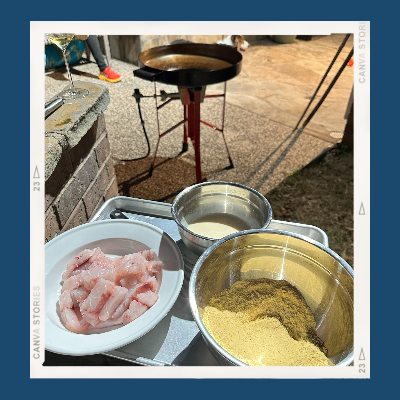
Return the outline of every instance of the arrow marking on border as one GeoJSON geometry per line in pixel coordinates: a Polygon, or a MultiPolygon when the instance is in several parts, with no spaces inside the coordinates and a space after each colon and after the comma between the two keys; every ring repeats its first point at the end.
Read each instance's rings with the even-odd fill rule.
{"type": "Polygon", "coordinates": [[[36,165],[33,177],[34,179],[38,179],[40,178],[38,170],[38,168],[36,165]]]}
{"type": "Polygon", "coordinates": [[[363,348],[361,348],[360,357],[359,355],[359,360],[365,360],[365,356],[363,350],[363,348]]]}
{"type": "Polygon", "coordinates": [[[365,215],[365,210],[362,202],[361,201],[360,212],[359,210],[359,215],[365,215]]]}

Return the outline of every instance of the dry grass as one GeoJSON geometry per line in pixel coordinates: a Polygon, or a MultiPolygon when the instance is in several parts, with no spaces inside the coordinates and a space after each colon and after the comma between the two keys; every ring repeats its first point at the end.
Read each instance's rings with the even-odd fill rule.
{"type": "Polygon", "coordinates": [[[313,163],[289,176],[279,185],[271,191],[264,194],[270,202],[273,209],[273,214],[275,219],[314,225],[322,229],[327,233],[329,240],[329,247],[353,266],[353,152],[339,147],[335,147],[327,152],[323,159],[313,163]]]}

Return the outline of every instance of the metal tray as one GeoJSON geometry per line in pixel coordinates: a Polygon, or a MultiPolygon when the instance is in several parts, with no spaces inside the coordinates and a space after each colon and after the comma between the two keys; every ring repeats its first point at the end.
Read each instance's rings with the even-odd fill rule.
{"type": "MultiPolygon", "coordinates": [[[[125,346],[102,354],[141,365],[162,366],[218,366],[219,364],[209,351],[191,314],[188,298],[188,286],[191,272],[199,256],[191,252],[183,243],[180,237],[177,226],[172,217],[170,204],[121,196],[108,199],[89,222],[110,219],[110,214],[120,209],[127,218],[143,221],[155,225],[170,235],[176,242],[182,254],[185,265],[185,277],[180,295],[170,311],[159,324],[148,333],[139,339],[125,346]]],[[[315,226],[276,220],[272,220],[268,228],[288,231],[306,236],[319,242],[328,247],[328,237],[324,231],[315,226]]]]}

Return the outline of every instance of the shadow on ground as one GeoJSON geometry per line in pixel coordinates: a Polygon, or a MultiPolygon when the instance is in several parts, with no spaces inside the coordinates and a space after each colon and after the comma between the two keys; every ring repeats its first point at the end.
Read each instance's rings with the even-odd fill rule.
{"type": "Polygon", "coordinates": [[[119,192],[120,195],[151,200],[171,203],[177,194],[185,187],[196,183],[195,170],[192,165],[178,158],[164,158],[158,157],[151,177],[150,178],[149,171],[152,160],[150,157],[145,159],[136,161],[127,161],[115,166],[119,192]]]}
{"type": "MultiPolygon", "coordinates": [[[[172,203],[175,197],[186,187],[196,184],[196,173],[195,169],[194,158],[186,155],[186,160],[181,159],[179,156],[174,158],[159,157],[158,156],[151,177],[149,173],[152,157],[135,161],[126,161],[115,166],[115,171],[118,183],[119,195],[127,196],[162,202],[172,203]]],[[[218,171],[210,171],[209,176],[218,171]]],[[[203,175],[204,180],[208,179],[203,175]]]]}
{"type": "Polygon", "coordinates": [[[353,181],[353,152],[340,147],[335,146],[320,159],[289,176],[275,188],[267,193],[263,193],[269,200],[273,209],[273,215],[275,219],[314,225],[322,229],[328,234],[329,246],[353,267],[354,241],[353,234],[354,230],[353,203],[354,186],[353,181]]]}
{"type": "MultiPolygon", "coordinates": [[[[317,226],[327,233],[331,249],[353,266],[353,195],[354,191],[353,176],[353,152],[347,150],[343,147],[335,146],[311,163],[287,177],[271,191],[262,194],[268,199],[272,206],[274,219],[295,222],[317,226]]],[[[160,158],[157,161],[151,177],[149,175],[149,169],[152,159],[148,158],[142,160],[126,162],[115,166],[116,173],[119,184],[119,195],[170,203],[186,187],[196,183],[194,160],[193,164],[179,157],[173,158],[160,158]]],[[[211,172],[206,175],[215,178],[210,180],[217,180],[218,172],[211,172]]],[[[290,140],[295,140],[297,136],[293,135],[290,140]]],[[[264,175],[268,176],[268,170],[264,175]]]]}
{"type": "MultiPolygon", "coordinates": [[[[99,75],[95,75],[87,72],[81,71],[73,67],[78,67],[86,64],[91,63],[83,59],[76,63],[72,65],[68,65],[72,76],[72,79],[74,79],[74,75],[81,77],[93,78],[97,79],[99,75]]],[[[60,81],[68,81],[68,79],[66,75],[65,75],[67,71],[65,66],[63,66],[55,69],[51,71],[47,71],[49,72],[46,76],[52,79],[60,81]]]]}

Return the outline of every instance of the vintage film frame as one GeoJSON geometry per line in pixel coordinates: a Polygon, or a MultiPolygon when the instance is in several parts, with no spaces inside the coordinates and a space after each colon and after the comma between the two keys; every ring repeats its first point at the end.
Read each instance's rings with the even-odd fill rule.
{"type": "Polygon", "coordinates": [[[177,368],[135,367],[134,372],[135,378],[256,378],[296,378],[301,379],[324,378],[370,378],[370,175],[370,21],[364,21],[233,21],[120,21],[116,22],[78,21],[31,21],[30,26],[30,174],[30,312],[30,378],[133,378],[131,367],[43,367],[44,357],[44,345],[45,297],[44,290],[45,276],[44,243],[44,134],[43,103],[37,99],[44,99],[43,38],[45,32],[54,31],[65,31],[88,32],[99,34],[187,34],[219,34],[223,35],[227,32],[239,32],[244,35],[289,34],[314,34],[327,35],[333,33],[354,33],[354,258],[355,273],[354,292],[355,313],[354,320],[354,366],[337,368],[305,367],[267,367],[247,368],[213,367],[181,367],[177,368]],[[41,190],[33,190],[36,186],[41,190]]]}

